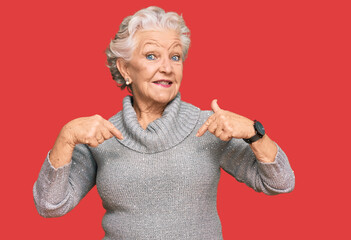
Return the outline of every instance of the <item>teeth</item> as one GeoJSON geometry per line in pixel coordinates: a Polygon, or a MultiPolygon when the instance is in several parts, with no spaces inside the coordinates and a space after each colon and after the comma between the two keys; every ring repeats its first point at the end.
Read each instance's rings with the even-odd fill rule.
{"type": "Polygon", "coordinates": [[[171,82],[165,81],[156,81],[156,83],[160,84],[167,85],[171,84],[171,82]]]}

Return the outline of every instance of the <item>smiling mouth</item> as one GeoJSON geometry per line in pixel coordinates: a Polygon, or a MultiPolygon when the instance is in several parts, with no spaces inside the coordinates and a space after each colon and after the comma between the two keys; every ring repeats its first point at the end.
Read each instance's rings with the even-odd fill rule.
{"type": "Polygon", "coordinates": [[[151,82],[159,86],[166,87],[170,87],[173,83],[172,81],[168,80],[159,80],[157,81],[151,82]]]}

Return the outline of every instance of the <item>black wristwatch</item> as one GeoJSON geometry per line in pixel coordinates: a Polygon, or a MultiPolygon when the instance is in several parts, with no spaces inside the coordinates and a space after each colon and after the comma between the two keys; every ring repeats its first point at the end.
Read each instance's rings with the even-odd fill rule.
{"type": "Polygon", "coordinates": [[[255,120],[254,121],[254,125],[253,125],[256,132],[256,133],[257,134],[252,137],[248,139],[242,139],[246,142],[250,144],[262,138],[265,134],[265,130],[263,126],[259,121],[255,120]]]}

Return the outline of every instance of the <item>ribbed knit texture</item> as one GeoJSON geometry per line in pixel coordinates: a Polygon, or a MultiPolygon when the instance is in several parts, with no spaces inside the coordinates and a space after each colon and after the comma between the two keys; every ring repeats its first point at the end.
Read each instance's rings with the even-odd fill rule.
{"type": "Polygon", "coordinates": [[[75,147],[71,163],[57,169],[53,168],[48,157],[45,160],[33,189],[34,200],[38,211],[43,217],[56,217],[61,216],[72,210],[96,183],[96,185],[106,211],[102,223],[105,234],[104,240],[117,239],[148,239],[217,240],[222,239],[221,225],[217,212],[217,189],[221,168],[256,191],[271,194],[290,192],[294,187],[295,179],[286,156],[279,146],[275,162],[267,164],[258,162],[248,144],[239,138],[225,143],[207,131],[203,137],[195,137],[196,132],[212,113],[211,111],[202,111],[190,104],[181,101],[179,93],[176,98],[168,104],[161,118],[154,121],[144,131],[139,124],[132,103],[132,98],[128,95],[123,101],[123,110],[109,120],[122,132],[124,137],[121,141],[116,138],[109,139],[95,148],[80,144],[75,147]]]}
{"type": "Polygon", "coordinates": [[[186,138],[194,129],[198,121],[200,114],[200,109],[190,104],[180,101],[180,95],[179,92],[175,99],[169,103],[163,113],[162,118],[157,119],[148,125],[147,129],[143,129],[138,122],[135,110],[132,106],[132,97],[130,96],[125,97],[123,101],[123,112],[119,112],[116,116],[112,117],[110,120],[121,132],[124,137],[124,140],[120,142],[125,146],[136,151],[146,153],[154,153],[164,151],[178,144],[186,138]]]}

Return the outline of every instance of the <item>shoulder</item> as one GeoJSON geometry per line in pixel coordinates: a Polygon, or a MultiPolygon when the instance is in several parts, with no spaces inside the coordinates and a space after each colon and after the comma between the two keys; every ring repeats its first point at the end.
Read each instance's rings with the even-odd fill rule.
{"type": "Polygon", "coordinates": [[[183,101],[181,101],[181,109],[192,112],[198,114],[199,118],[199,122],[205,122],[209,116],[210,117],[213,113],[213,111],[209,110],[202,110],[198,107],[193,105],[193,104],[183,101]]]}
{"type": "Polygon", "coordinates": [[[123,110],[120,110],[120,111],[115,114],[116,115],[111,116],[108,120],[109,121],[112,123],[117,124],[119,122],[121,122],[123,114],[123,110]]]}
{"type": "Polygon", "coordinates": [[[201,110],[200,115],[200,121],[205,122],[213,113],[213,111],[209,110],[201,110]]]}
{"type": "Polygon", "coordinates": [[[202,126],[206,121],[213,113],[213,111],[207,110],[201,110],[200,113],[198,124],[202,126]]]}
{"type": "Polygon", "coordinates": [[[181,109],[189,113],[190,112],[198,116],[198,119],[197,124],[201,126],[213,113],[213,111],[209,110],[202,110],[199,108],[189,103],[182,101],[181,102],[181,109]]]}

